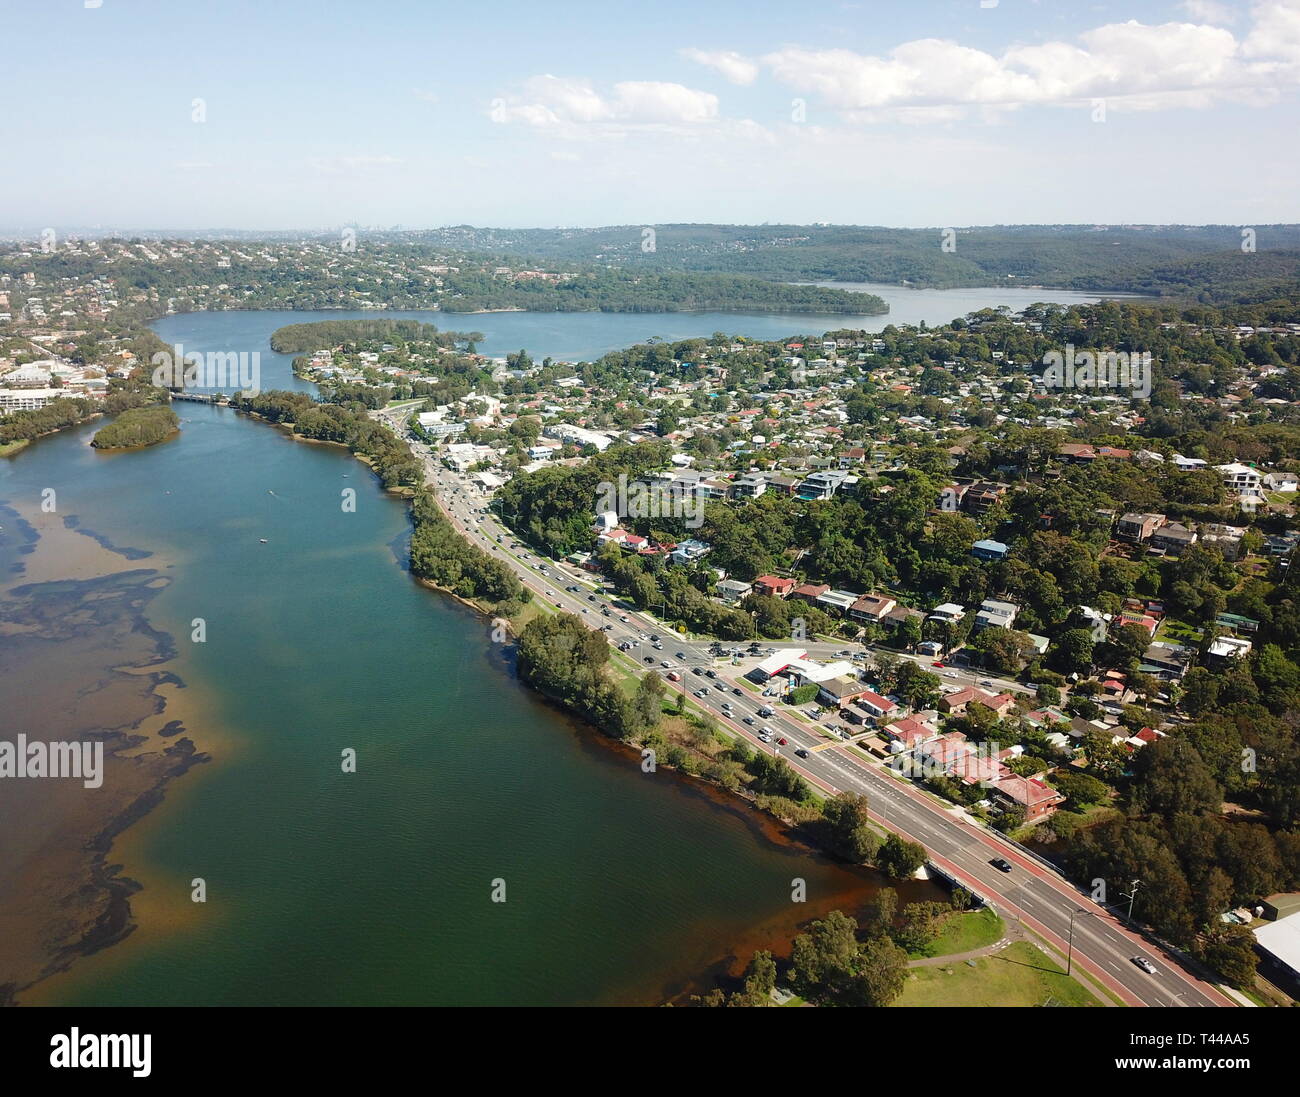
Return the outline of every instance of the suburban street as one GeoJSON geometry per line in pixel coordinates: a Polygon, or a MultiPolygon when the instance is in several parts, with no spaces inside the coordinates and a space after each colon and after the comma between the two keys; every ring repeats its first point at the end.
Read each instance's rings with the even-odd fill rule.
{"type": "MultiPolygon", "coordinates": [[[[687,640],[645,614],[612,607],[607,617],[600,612],[614,598],[591,573],[539,557],[525,546],[511,548],[516,539],[490,508],[490,498],[468,478],[442,467],[429,446],[411,439],[412,448],[425,463],[427,478],[452,521],[470,540],[507,563],[536,597],[603,630],[613,646],[637,643],[627,654],[640,672],[653,666],[662,675],[674,670],[682,674],[682,682],[665,684],[694,692],[707,686],[708,694],[688,700],[756,749],[782,754],[795,770],[825,793],[852,791],[867,796],[874,821],[926,847],[933,866],[989,902],[1005,919],[1020,921],[1065,961],[1072,932],[1072,961],[1125,1004],[1147,1006],[1221,1006],[1247,1004],[1194,975],[1159,945],[1136,932],[1043,861],[857,751],[773,697],[765,697],[745,676],[758,659],[716,660],[710,653],[711,640],[687,640]],[[1157,974],[1147,974],[1131,961],[1141,955],[1153,960],[1157,974]],[[1013,870],[1006,874],[989,864],[995,857],[1009,860],[1013,870]],[[765,745],[757,736],[766,725],[774,741],[765,745]],[[770,702],[776,713],[759,718],[758,709],[770,702]],[[650,637],[661,636],[662,649],[654,649],[650,637]]],[[[797,647],[822,660],[848,648],[862,649],[849,643],[759,641],[767,648],[797,647]]],[[[952,667],[946,679],[956,685],[976,685],[989,676],[952,667]]],[[[388,409],[375,414],[403,437],[406,409],[388,409]]],[[[1130,880],[1106,881],[1110,900],[1121,905],[1130,880]]],[[[992,690],[1025,693],[1023,685],[991,678],[992,690]]],[[[917,657],[916,661],[928,670],[933,659],[917,657]]]]}

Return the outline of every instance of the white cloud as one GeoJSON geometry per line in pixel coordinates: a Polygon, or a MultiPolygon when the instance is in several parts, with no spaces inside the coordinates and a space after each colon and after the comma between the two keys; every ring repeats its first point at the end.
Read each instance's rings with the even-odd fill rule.
{"type": "Polygon", "coordinates": [[[693,127],[712,122],[718,118],[718,98],[713,94],[670,82],[627,81],[614,84],[610,94],[602,95],[586,80],[557,77],[549,74],[532,77],[525,82],[519,95],[496,101],[491,116],[498,122],[517,121],[540,128],[556,128],[571,132],[577,128],[599,126],[606,133],[638,127],[693,127]]]}
{"type": "Polygon", "coordinates": [[[707,51],[692,47],[678,51],[684,58],[717,70],[731,83],[739,85],[750,85],[755,81],[759,73],[759,66],[753,61],[734,51],[707,51]]]}
{"type": "Polygon", "coordinates": [[[999,56],[949,40],[925,39],[904,42],[885,55],[874,56],[843,49],[783,48],[761,58],[776,79],[799,92],[815,94],[850,121],[897,119],[907,109],[911,119],[948,120],[973,107],[1012,109],[1035,105],[1078,105],[1103,97],[1111,107],[1135,109],[1204,108],[1222,100],[1253,103],[1273,102],[1279,92],[1300,86],[1300,0],[1266,0],[1253,8],[1254,25],[1243,41],[1221,26],[1191,23],[1142,24],[1136,21],[1104,25],[1083,33],[1075,40],[1011,46],[999,56]]]}
{"type": "Polygon", "coordinates": [[[1215,0],[1182,0],[1181,8],[1192,18],[1204,22],[1220,24],[1231,24],[1235,22],[1238,13],[1226,4],[1215,0]]]}

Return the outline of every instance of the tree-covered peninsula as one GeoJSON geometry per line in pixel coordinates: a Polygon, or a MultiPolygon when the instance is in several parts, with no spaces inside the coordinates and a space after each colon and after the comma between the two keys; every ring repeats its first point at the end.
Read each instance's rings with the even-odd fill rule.
{"type": "Polygon", "coordinates": [[[137,448],[153,445],[163,441],[179,432],[179,418],[169,407],[156,405],[126,410],[111,423],[97,431],[90,445],[100,449],[114,449],[137,448]]]}

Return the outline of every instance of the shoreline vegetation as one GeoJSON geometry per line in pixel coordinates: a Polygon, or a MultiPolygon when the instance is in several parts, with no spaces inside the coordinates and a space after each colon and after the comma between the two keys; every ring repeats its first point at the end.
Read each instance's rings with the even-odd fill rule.
{"type": "MultiPolygon", "coordinates": [[[[573,614],[529,613],[533,595],[507,566],[471,543],[448,519],[435,492],[423,484],[423,470],[406,445],[385,426],[369,418],[365,406],[319,405],[306,393],[272,391],[232,401],[233,407],[290,431],[297,440],[339,442],[372,467],[386,489],[409,499],[413,529],[408,556],[412,575],[423,585],[455,598],[516,639],[518,679],[551,703],[644,759],[701,781],[783,825],[788,840],[850,866],[871,867],[897,880],[911,879],[926,861],[926,850],[895,835],[885,835],[869,820],[867,799],[855,793],[826,797],[802,779],[784,760],[760,753],[722,731],[715,719],[689,711],[683,693],[670,700],[664,683],[653,671],[640,675],[619,668],[604,635],[590,631],[573,614]]],[[[864,954],[878,966],[893,968],[894,950],[864,945],[864,954]]],[[[896,994],[893,978],[858,994],[882,1002],[896,994]]],[[[836,999],[842,992],[828,987],[823,993],[812,978],[804,980],[809,996],[836,999]]],[[[715,1004],[710,992],[692,1004],[715,1004]]]]}
{"type": "MultiPolygon", "coordinates": [[[[407,445],[386,427],[369,418],[365,406],[317,405],[307,393],[272,391],[232,401],[232,406],[290,431],[297,440],[339,442],[372,467],[386,489],[409,499],[413,529],[409,552],[410,573],[423,585],[454,598],[515,638],[518,679],[557,707],[656,766],[663,765],[687,778],[694,778],[782,825],[789,841],[849,866],[873,868],[892,879],[909,880],[923,867],[927,856],[925,848],[884,831],[869,819],[867,798],[850,792],[827,797],[799,776],[784,759],[763,754],[722,730],[715,718],[689,711],[683,692],[670,699],[662,679],[651,670],[642,674],[620,668],[607,641],[570,613],[529,613],[533,597],[510,568],[470,542],[451,522],[407,445]]],[[[857,989],[847,989],[826,976],[795,968],[807,999],[887,1004],[902,990],[900,949],[870,937],[855,956],[852,975],[838,975],[857,989]]],[[[943,923],[936,910],[948,904],[909,904],[903,927],[922,917],[936,937],[943,923]]],[[[691,1005],[725,1004],[729,1000],[720,990],[691,996],[691,1005]]],[[[764,1004],[748,989],[733,993],[737,1005],[764,1004]]]]}

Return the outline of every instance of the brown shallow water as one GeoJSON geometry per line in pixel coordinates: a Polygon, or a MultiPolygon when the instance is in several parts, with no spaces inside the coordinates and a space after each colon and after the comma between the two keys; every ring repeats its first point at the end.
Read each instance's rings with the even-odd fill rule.
{"type": "Polygon", "coordinates": [[[181,684],[165,667],[172,654],[171,639],[149,627],[148,605],[169,583],[162,560],[143,567],[66,526],[56,515],[10,510],[4,524],[39,536],[0,587],[0,681],[23,683],[23,689],[6,689],[0,717],[0,739],[12,741],[21,730],[30,740],[104,742],[103,786],[89,790],[76,779],[10,779],[0,791],[0,1003],[43,976],[67,967],[77,957],[107,946],[131,931],[127,900],[135,888],[106,858],[115,836],[161,801],[166,782],[205,758],[186,734],[175,704],[167,717],[167,694],[176,695],[181,684]]]}

